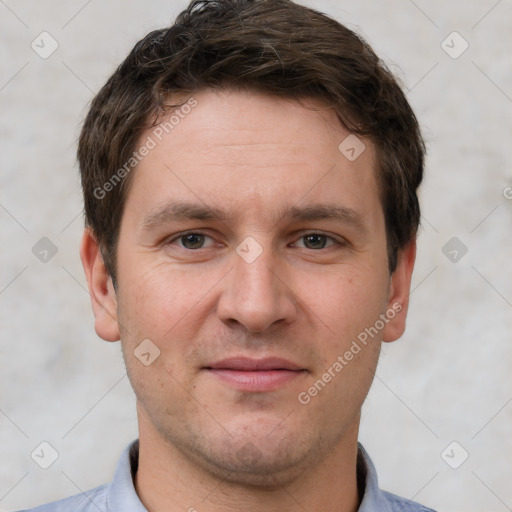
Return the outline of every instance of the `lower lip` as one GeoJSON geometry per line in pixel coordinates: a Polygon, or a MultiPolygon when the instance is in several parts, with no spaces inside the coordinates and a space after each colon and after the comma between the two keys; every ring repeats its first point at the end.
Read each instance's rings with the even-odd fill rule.
{"type": "Polygon", "coordinates": [[[278,370],[245,371],[225,369],[208,369],[207,371],[221,379],[223,381],[240,390],[245,391],[259,392],[276,390],[295,379],[303,375],[304,371],[278,370]]]}

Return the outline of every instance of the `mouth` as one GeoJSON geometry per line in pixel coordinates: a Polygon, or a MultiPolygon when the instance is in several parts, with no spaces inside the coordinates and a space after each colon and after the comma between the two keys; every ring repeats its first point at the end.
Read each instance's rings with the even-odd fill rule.
{"type": "Polygon", "coordinates": [[[305,375],[307,370],[292,362],[281,358],[276,358],[254,359],[243,357],[238,357],[223,360],[213,363],[203,368],[208,373],[228,385],[242,391],[251,392],[260,392],[276,390],[305,375]]]}

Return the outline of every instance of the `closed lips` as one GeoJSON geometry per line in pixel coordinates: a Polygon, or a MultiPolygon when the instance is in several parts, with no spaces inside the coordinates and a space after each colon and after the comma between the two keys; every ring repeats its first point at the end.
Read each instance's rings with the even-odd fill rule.
{"type": "Polygon", "coordinates": [[[205,367],[206,369],[244,371],[269,371],[274,370],[301,371],[305,369],[288,360],[280,358],[275,358],[255,359],[243,357],[236,357],[215,362],[205,367]]]}

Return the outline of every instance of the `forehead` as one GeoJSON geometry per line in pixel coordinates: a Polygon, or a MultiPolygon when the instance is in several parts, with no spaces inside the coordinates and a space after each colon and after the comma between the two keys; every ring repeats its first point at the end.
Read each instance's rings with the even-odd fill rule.
{"type": "Polygon", "coordinates": [[[232,209],[241,217],[251,212],[263,217],[273,209],[272,219],[278,211],[307,202],[335,204],[354,210],[363,210],[375,202],[379,203],[375,174],[375,153],[373,145],[367,140],[357,139],[344,129],[334,111],[318,100],[306,99],[300,100],[284,99],[253,92],[224,90],[220,91],[206,90],[194,94],[189,106],[169,113],[162,122],[142,135],[141,144],[153,141],[152,148],[136,167],[127,201],[127,209],[134,207],[145,216],[159,204],[184,199],[226,211],[232,209]]]}

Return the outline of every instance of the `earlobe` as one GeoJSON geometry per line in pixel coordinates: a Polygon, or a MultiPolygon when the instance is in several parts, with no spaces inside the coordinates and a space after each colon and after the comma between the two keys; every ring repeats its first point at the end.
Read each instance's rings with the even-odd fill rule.
{"type": "Polygon", "coordinates": [[[102,255],[95,237],[90,228],[85,228],[80,245],[80,256],[88,284],[95,320],[95,329],[98,336],[107,341],[118,341],[120,337],[117,313],[117,304],[116,293],[112,284],[112,281],[104,263],[102,255]]]}
{"type": "Polygon", "coordinates": [[[415,261],[416,253],[416,241],[414,238],[409,244],[399,251],[397,267],[391,276],[390,281],[389,294],[386,315],[388,321],[383,331],[383,341],[387,342],[391,342],[400,338],[405,330],[407,311],[408,311],[411,279],[415,261]]]}

